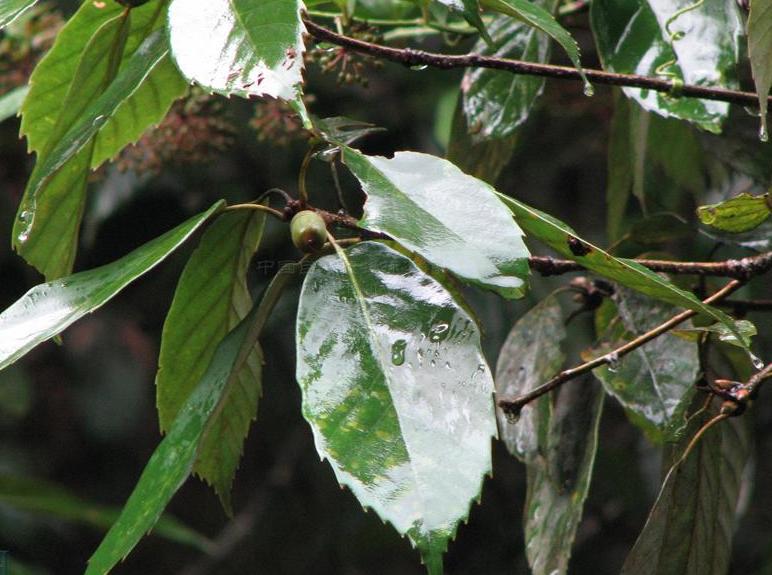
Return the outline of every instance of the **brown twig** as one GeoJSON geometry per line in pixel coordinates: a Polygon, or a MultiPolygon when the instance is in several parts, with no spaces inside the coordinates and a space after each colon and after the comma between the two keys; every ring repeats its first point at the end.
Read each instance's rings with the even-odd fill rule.
{"type": "MultiPolygon", "coordinates": [[[[500,408],[508,415],[517,417],[524,406],[558,387],[564,383],[596,368],[617,362],[619,359],[650,341],[669,331],[684,321],[696,315],[695,311],[687,310],[678,314],[660,325],[609,353],[569,369],[562,371],[546,383],[526,393],[514,398],[500,398],[497,403],[500,408]]],[[[741,287],[743,282],[735,279],[726,284],[723,288],[704,300],[704,304],[711,304],[724,298],[741,287]]]]}
{"type": "MultiPolygon", "coordinates": [[[[686,262],[646,259],[635,259],[636,262],[656,272],[704,276],[727,277],[744,281],[772,270],[772,252],[766,252],[758,255],[715,262],[686,262]]],[[[316,208],[298,200],[288,201],[284,218],[288,220],[298,211],[304,209],[313,209],[330,225],[340,226],[359,232],[364,239],[392,239],[386,234],[362,228],[357,219],[347,214],[330,212],[316,208]]],[[[543,256],[530,256],[529,261],[529,268],[545,276],[550,276],[586,270],[583,266],[572,260],[566,260],[543,256]]],[[[749,307],[746,309],[757,309],[749,307]]]]}
{"type": "MultiPolygon", "coordinates": [[[[486,56],[476,54],[454,55],[441,54],[408,48],[400,49],[364,41],[338,34],[304,17],[304,22],[308,32],[318,40],[335,44],[349,49],[408,66],[430,66],[442,69],[469,68],[488,68],[508,71],[517,74],[531,75],[565,80],[584,81],[581,75],[575,68],[486,56]]],[[[657,92],[669,93],[674,97],[689,97],[726,102],[746,106],[758,106],[758,98],[755,93],[693,85],[675,85],[671,80],[630,74],[622,74],[593,69],[585,69],[584,73],[589,81],[600,84],[648,89],[657,92]]],[[[767,100],[772,104],[772,96],[767,100]]]]}
{"type": "MultiPolygon", "coordinates": [[[[729,277],[745,281],[752,277],[766,272],[772,269],[772,252],[765,253],[740,259],[733,259],[716,262],[684,262],[663,260],[635,259],[636,262],[656,272],[705,276],[729,277]]],[[[533,256],[529,258],[529,267],[544,276],[549,276],[584,270],[585,268],[573,260],[564,260],[541,256],[533,256]]]]}

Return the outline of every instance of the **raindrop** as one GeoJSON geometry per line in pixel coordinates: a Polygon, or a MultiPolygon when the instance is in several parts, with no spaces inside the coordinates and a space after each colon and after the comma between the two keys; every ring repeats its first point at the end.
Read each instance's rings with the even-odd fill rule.
{"type": "Polygon", "coordinates": [[[613,352],[605,356],[605,358],[608,364],[608,370],[612,372],[616,372],[618,368],[619,364],[619,358],[617,352],[613,352]]]}
{"type": "Polygon", "coordinates": [[[452,369],[451,364],[449,362],[445,362],[445,368],[449,370],[452,369]]]}
{"type": "Polygon", "coordinates": [[[766,122],[762,122],[762,123],[759,130],[759,138],[761,142],[768,142],[769,138],[766,122]]]}
{"type": "Polygon", "coordinates": [[[393,364],[397,366],[403,365],[405,360],[405,350],[407,343],[405,339],[400,339],[395,341],[391,349],[392,355],[391,359],[393,364]]]}
{"type": "Polygon", "coordinates": [[[432,327],[430,331],[429,336],[430,341],[434,342],[438,342],[444,339],[445,335],[449,328],[449,325],[446,323],[439,323],[432,327]]]}
{"type": "Polygon", "coordinates": [[[414,71],[422,71],[428,68],[428,65],[424,65],[426,64],[422,65],[418,65],[410,66],[410,69],[414,71]]]}
{"type": "Polygon", "coordinates": [[[18,242],[22,243],[26,242],[29,236],[29,235],[28,231],[24,231],[20,233],[19,233],[17,237],[18,242]]]}
{"type": "Polygon", "coordinates": [[[594,88],[590,82],[585,80],[583,88],[583,92],[585,96],[590,97],[594,96],[595,92],[594,93],[594,88]]]}
{"type": "Polygon", "coordinates": [[[93,121],[93,125],[96,126],[101,125],[99,124],[103,123],[106,118],[104,115],[98,115],[93,121]]]}
{"type": "Polygon", "coordinates": [[[18,218],[19,222],[23,223],[27,223],[30,219],[31,214],[28,210],[24,210],[19,213],[18,218]]]}
{"type": "Polygon", "coordinates": [[[436,361],[432,359],[430,362],[431,367],[434,368],[436,367],[436,361]]]}
{"type": "Polygon", "coordinates": [[[764,361],[752,353],[749,352],[750,358],[752,363],[755,368],[760,370],[761,369],[765,367],[764,361]]]}

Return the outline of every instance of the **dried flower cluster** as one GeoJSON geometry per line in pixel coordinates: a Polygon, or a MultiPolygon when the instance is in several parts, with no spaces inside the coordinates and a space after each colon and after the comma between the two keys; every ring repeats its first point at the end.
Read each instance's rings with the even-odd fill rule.
{"type": "Polygon", "coordinates": [[[124,149],[117,161],[118,168],[123,171],[131,170],[140,173],[159,173],[164,166],[177,164],[200,163],[209,160],[215,155],[228,149],[234,141],[235,128],[225,117],[221,100],[194,89],[191,95],[175,104],[162,122],[157,126],[147,131],[137,143],[124,149]]]}

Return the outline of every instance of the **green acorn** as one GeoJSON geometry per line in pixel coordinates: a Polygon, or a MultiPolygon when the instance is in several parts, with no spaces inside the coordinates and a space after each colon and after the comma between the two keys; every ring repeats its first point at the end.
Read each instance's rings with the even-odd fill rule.
{"type": "Polygon", "coordinates": [[[309,210],[304,210],[297,213],[293,218],[290,225],[292,241],[297,248],[306,253],[314,253],[319,251],[323,246],[327,238],[327,231],[325,223],[321,216],[316,212],[309,210]]]}

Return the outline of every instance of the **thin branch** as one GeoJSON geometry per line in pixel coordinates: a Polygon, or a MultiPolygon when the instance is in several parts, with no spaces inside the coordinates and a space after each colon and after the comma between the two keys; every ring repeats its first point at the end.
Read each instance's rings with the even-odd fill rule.
{"type": "Polygon", "coordinates": [[[748,393],[748,398],[751,399],[757,395],[759,389],[764,382],[769,379],[772,379],[772,363],[769,363],[757,373],[752,376],[744,386],[748,393]]]}
{"type": "MultiPolygon", "coordinates": [[[[562,371],[546,383],[526,393],[512,399],[502,398],[497,401],[498,405],[508,415],[517,417],[524,406],[558,387],[566,382],[601,366],[615,363],[622,357],[672,329],[684,321],[696,315],[694,310],[686,310],[667,321],[607,354],[567,370],[562,371]]],[[[703,303],[710,304],[723,299],[741,287],[744,282],[737,280],[732,280],[721,289],[704,300],[703,303]]]]}
{"type": "MultiPolygon", "coordinates": [[[[635,259],[634,261],[656,272],[719,277],[727,277],[744,281],[772,270],[772,251],[739,259],[732,259],[715,262],[685,262],[665,260],[635,259]]],[[[361,227],[357,219],[346,214],[329,212],[298,201],[290,201],[288,207],[292,213],[301,209],[313,209],[323,218],[328,225],[335,225],[351,229],[360,233],[363,239],[391,239],[388,235],[367,230],[361,227]]],[[[544,276],[550,276],[586,270],[586,268],[572,260],[566,260],[543,256],[530,256],[528,267],[544,276]]]]}
{"type": "MultiPolygon", "coordinates": [[[[729,277],[746,281],[754,276],[762,274],[772,269],[772,252],[765,253],[740,259],[733,259],[716,262],[683,262],[663,260],[639,259],[633,260],[655,272],[660,272],[676,274],[687,274],[705,276],[729,277]]],[[[563,260],[550,257],[533,256],[529,258],[529,267],[544,276],[549,276],[584,270],[585,268],[573,260],[563,260]]]]}
{"type": "MultiPolygon", "coordinates": [[[[479,54],[450,55],[417,50],[409,48],[400,49],[351,38],[334,32],[313,22],[307,18],[303,19],[309,33],[318,40],[331,43],[410,67],[417,66],[430,66],[443,69],[468,68],[472,67],[503,70],[518,74],[530,75],[583,82],[583,78],[575,68],[478,55],[479,54]]],[[[593,69],[585,69],[584,73],[589,81],[600,84],[648,89],[657,92],[670,93],[672,97],[689,97],[726,102],[746,106],[758,106],[758,98],[756,93],[686,84],[680,85],[668,79],[650,77],[631,74],[621,74],[593,69]]],[[[768,100],[772,105],[772,96],[768,100]]]]}

